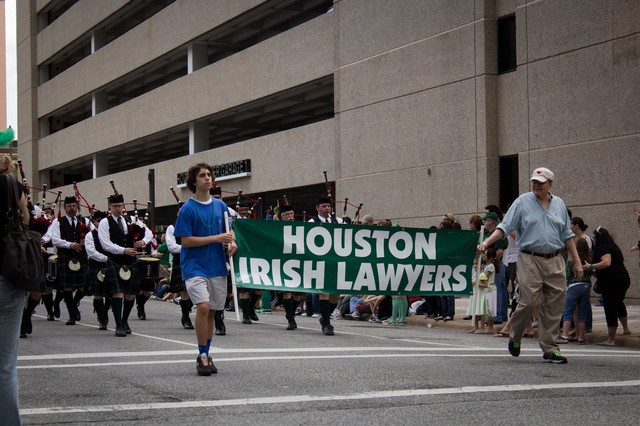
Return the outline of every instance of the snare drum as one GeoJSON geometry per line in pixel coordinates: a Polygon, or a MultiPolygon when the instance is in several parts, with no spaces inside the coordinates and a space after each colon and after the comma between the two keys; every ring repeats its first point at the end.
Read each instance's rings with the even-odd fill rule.
{"type": "Polygon", "coordinates": [[[47,270],[46,279],[51,282],[56,280],[57,274],[57,262],[58,256],[57,254],[53,254],[48,257],[47,270]]]}
{"type": "Polygon", "coordinates": [[[160,263],[158,258],[150,257],[141,257],[137,259],[139,267],[140,277],[143,280],[155,280],[160,279],[160,263]]]}

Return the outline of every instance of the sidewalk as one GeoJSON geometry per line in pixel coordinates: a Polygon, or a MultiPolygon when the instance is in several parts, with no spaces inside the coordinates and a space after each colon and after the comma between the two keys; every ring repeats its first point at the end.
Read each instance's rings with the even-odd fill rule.
{"type": "MultiPolygon", "coordinates": [[[[469,298],[465,297],[455,299],[456,314],[454,320],[446,322],[430,319],[426,319],[424,315],[411,316],[407,317],[407,324],[412,326],[425,327],[429,324],[435,328],[441,328],[464,331],[471,329],[471,321],[462,319],[466,314],[469,298]]],[[[622,327],[619,325],[616,338],[616,347],[640,348],[640,305],[627,305],[628,319],[628,324],[632,334],[625,336],[622,335],[622,327]]],[[[596,307],[592,301],[593,321],[593,327],[592,332],[585,335],[585,339],[588,345],[592,345],[607,340],[607,329],[603,307],[596,307]]],[[[496,332],[501,330],[502,325],[497,325],[494,327],[496,332]]],[[[537,337],[537,328],[534,331],[537,337]]]]}

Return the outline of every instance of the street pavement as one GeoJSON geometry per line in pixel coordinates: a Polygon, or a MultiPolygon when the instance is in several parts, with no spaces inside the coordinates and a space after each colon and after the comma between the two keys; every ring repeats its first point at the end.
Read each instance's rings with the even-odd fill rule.
{"type": "MultiPolygon", "coordinates": [[[[298,317],[299,329],[287,332],[283,311],[260,315],[260,321],[248,326],[237,322],[233,313],[226,313],[228,335],[214,338],[212,354],[219,373],[210,377],[197,377],[195,370],[196,346],[194,332],[180,328],[179,307],[171,303],[148,301],[146,321],[131,319],[132,335],[120,339],[114,336],[112,327],[107,331],[98,331],[90,300],[81,301],[82,319],[76,326],[65,326],[63,319],[47,323],[41,306],[33,319],[34,333],[20,341],[19,371],[21,412],[24,424],[178,425],[207,424],[251,425],[412,424],[432,422],[443,424],[628,424],[640,416],[640,350],[632,348],[566,345],[561,350],[569,359],[568,365],[545,364],[535,339],[523,339],[522,354],[517,359],[508,355],[506,338],[467,334],[468,323],[460,319],[427,327],[424,319],[410,318],[410,325],[399,327],[360,321],[334,321],[336,336],[322,336],[317,318],[298,317]]],[[[633,337],[638,338],[638,323],[632,323],[633,337]]],[[[464,302],[458,299],[458,313],[464,302]]]]}

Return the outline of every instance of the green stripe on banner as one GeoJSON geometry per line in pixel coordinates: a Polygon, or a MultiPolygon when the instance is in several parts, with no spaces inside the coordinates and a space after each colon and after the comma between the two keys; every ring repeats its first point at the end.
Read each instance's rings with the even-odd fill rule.
{"type": "Polygon", "coordinates": [[[440,230],[392,227],[370,227],[366,226],[254,220],[235,220],[234,227],[239,251],[234,258],[235,281],[238,287],[284,291],[339,294],[432,295],[469,295],[472,289],[471,278],[473,261],[476,255],[478,231],[460,230],[440,230]]]}

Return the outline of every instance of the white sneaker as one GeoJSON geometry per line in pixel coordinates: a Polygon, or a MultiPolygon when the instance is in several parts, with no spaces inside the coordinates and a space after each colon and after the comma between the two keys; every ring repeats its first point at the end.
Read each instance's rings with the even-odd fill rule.
{"type": "Polygon", "coordinates": [[[319,318],[321,315],[317,313],[313,313],[315,314],[312,314],[312,318],[319,318]]]}

